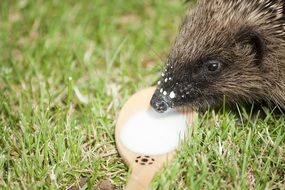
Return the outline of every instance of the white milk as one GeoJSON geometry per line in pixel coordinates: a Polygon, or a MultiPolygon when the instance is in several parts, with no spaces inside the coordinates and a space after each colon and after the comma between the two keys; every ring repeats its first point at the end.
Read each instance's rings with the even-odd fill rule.
{"type": "Polygon", "coordinates": [[[179,142],[185,135],[187,128],[186,116],[180,113],[173,111],[161,114],[156,112],[152,109],[139,112],[129,119],[126,123],[121,133],[121,139],[124,146],[134,152],[139,154],[150,155],[155,155],[164,154],[169,152],[173,150],[178,146],[179,142]]]}

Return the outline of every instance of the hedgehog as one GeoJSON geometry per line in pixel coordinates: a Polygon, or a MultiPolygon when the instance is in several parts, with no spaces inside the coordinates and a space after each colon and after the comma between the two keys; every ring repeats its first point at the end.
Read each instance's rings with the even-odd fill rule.
{"type": "Polygon", "coordinates": [[[247,104],[257,104],[267,106],[277,106],[283,109],[285,108],[285,0],[200,0],[194,8],[189,10],[184,18],[177,36],[171,49],[156,89],[150,101],[151,106],[158,112],[162,113],[172,108],[186,108],[196,111],[207,111],[208,109],[221,107],[226,99],[228,105],[247,104]]]}

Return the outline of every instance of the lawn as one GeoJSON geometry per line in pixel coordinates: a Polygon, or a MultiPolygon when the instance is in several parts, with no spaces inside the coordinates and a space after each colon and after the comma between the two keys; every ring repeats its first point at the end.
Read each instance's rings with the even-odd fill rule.
{"type": "MultiPolygon", "coordinates": [[[[139,89],[153,85],[160,75],[160,71],[177,31],[182,17],[185,13],[188,5],[181,0],[146,0],[142,1],[102,0],[61,1],[57,0],[0,0],[0,148],[0,189],[76,189],[78,185],[85,189],[97,189],[103,184],[111,185],[117,189],[122,189],[126,181],[128,170],[117,153],[114,141],[114,127],[119,110],[130,95],[139,89]]],[[[153,188],[164,189],[285,189],[285,117],[275,118],[268,113],[266,118],[261,120],[248,120],[249,115],[241,111],[242,119],[237,119],[235,115],[228,111],[223,110],[219,113],[209,112],[205,114],[200,114],[198,122],[189,130],[189,139],[181,147],[176,158],[155,178],[153,188]]]]}

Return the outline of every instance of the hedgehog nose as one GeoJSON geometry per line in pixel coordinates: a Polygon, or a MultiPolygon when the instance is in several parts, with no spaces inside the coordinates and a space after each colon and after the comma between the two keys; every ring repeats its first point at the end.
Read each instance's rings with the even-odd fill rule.
{"type": "Polygon", "coordinates": [[[162,96],[157,96],[159,95],[154,94],[151,100],[150,104],[153,108],[156,111],[160,113],[163,113],[167,111],[170,107],[166,101],[162,96]]]}

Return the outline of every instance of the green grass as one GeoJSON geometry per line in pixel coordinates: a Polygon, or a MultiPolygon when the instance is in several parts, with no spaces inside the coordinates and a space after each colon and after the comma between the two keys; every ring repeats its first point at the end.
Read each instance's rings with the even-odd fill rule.
{"type": "MultiPolygon", "coordinates": [[[[150,86],[157,80],[170,46],[177,32],[181,18],[186,12],[186,5],[180,0],[153,0],[137,1],[107,0],[57,1],[1,0],[0,5],[0,153],[0,189],[66,189],[87,179],[83,189],[91,189],[106,178],[117,188],[123,189],[128,171],[115,149],[114,132],[115,120],[121,107],[131,94],[139,89],[150,86]]],[[[275,119],[269,114],[265,120],[237,122],[232,114],[225,112],[217,115],[210,113],[201,116],[195,127],[190,129],[190,138],[182,147],[176,159],[156,178],[154,185],[160,189],[212,189],[225,188],[246,189],[285,188],[285,139],[284,118],[275,119]]]]}

